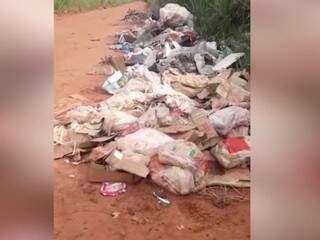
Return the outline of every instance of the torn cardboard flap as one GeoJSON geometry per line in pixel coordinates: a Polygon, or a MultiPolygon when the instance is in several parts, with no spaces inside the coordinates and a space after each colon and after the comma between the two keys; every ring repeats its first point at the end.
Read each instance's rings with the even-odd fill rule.
{"type": "Polygon", "coordinates": [[[213,147],[220,142],[221,138],[218,136],[214,136],[216,137],[213,137],[209,139],[207,139],[203,141],[198,145],[199,149],[203,151],[204,150],[206,150],[213,147]]]}
{"type": "Polygon", "coordinates": [[[211,138],[219,135],[217,133],[210,122],[208,117],[206,111],[202,109],[196,109],[192,111],[190,115],[192,120],[199,130],[205,133],[208,138],[211,138]]]}
{"type": "Polygon", "coordinates": [[[93,142],[100,143],[107,142],[113,140],[116,136],[116,134],[113,135],[109,136],[107,136],[99,137],[91,139],[90,141],[93,142]]]}
{"type": "Polygon", "coordinates": [[[69,143],[67,144],[62,145],[60,144],[54,144],[54,159],[59,159],[64,157],[65,156],[73,153],[75,149],[74,143],[69,143]]]}
{"type": "Polygon", "coordinates": [[[189,97],[193,97],[200,93],[200,91],[203,89],[199,88],[194,88],[183,85],[177,82],[176,82],[172,84],[172,86],[175,90],[184,94],[189,97]]]}
{"type": "Polygon", "coordinates": [[[108,164],[116,169],[122,170],[145,178],[149,173],[149,170],[146,166],[148,161],[147,157],[141,154],[133,154],[131,155],[125,154],[117,150],[114,150],[110,156],[105,160],[108,164]]]}
{"type": "Polygon", "coordinates": [[[199,139],[203,137],[204,135],[204,133],[200,131],[194,129],[192,130],[191,130],[178,136],[177,139],[181,139],[192,142],[196,142],[195,143],[199,141],[199,139]]]}
{"type": "Polygon", "coordinates": [[[221,185],[225,186],[242,187],[250,187],[250,170],[247,168],[234,168],[236,169],[232,169],[225,171],[225,173],[221,175],[217,175],[209,174],[205,177],[206,185],[207,186],[221,185]]]}
{"type": "Polygon", "coordinates": [[[189,131],[195,128],[195,126],[193,125],[173,125],[171,126],[158,128],[160,129],[157,129],[161,131],[162,132],[171,134],[169,133],[180,133],[189,131]]]}
{"type": "Polygon", "coordinates": [[[88,158],[90,161],[95,161],[108,156],[113,152],[116,147],[116,143],[114,142],[112,142],[104,146],[100,146],[93,149],[89,155],[88,158]]]}

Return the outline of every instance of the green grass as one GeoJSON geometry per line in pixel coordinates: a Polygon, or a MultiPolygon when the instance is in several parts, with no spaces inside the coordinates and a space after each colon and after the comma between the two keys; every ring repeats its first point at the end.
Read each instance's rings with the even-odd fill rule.
{"type": "Polygon", "coordinates": [[[56,12],[73,11],[89,10],[94,9],[101,7],[112,6],[116,6],[120,4],[125,3],[131,2],[131,0],[54,0],[54,8],[56,12]]]}
{"type": "Polygon", "coordinates": [[[222,49],[226,52],[245,52],[246,55],[237,63],[237,67],[242,68],[250,68],[250,0],[148,0],[148,2],[162,6],[170,2],[175,2],[185,7],[194,14],[195,20],[195,30],[200,33],[204,39],[217,41],[218,47],[222,49]]]}

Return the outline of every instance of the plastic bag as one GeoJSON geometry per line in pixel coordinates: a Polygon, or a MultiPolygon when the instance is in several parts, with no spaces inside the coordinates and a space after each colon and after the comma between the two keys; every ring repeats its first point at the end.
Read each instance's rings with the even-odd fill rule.
{"type": "Polygon", "coordinates": [[[102,112],[102,116],[104,116],[104,128],[106,132],[115,131],[122,131],[128,128],[129,126],[137,121],[137,118],[125,112],[120,111],[116,110],[108,110],[104,109],[102,112]]]}
{"type": "Polygon", "coordinates": [[[156,114],[156,108],[154,106],[150,106],[148,110],[140,117],[138,121],[140,126],[142,127],[146,127],[155,128],[158,126],[158,120],[156,114]]]}
{"type": "Polygon", "coordinates": [[[195,144],[182,140],[174,140],[166,143],[159,147],[158,152],[159,154],[152,157],[149,167],[151,174],[151,179],[157,184],[176,194],[184,195],[199,190],[205,186],[204,177],[208,170],[208,160],[205,155],[201,152],[195,144]]]}
{"type": "Polygon", "coordinates": [[[107,79],[102,86],[103,89],[110,94],[115,94],[117,91],[119,89],[125,85],[128,81],[128,78],[124,75],[120,72],[122,71],[117,71],[107,79]]]}
{"type": "Polygon", "coordinates": [[[147,99],[144,93],[137,91],[131,91],[129,92],[125,91],[127,92],[122,92],[112,96],[105,101],[99,104],[103,105],[101,106],[105,105],[111,109],[123,110],[123,109],[127,110],[136,108],[139,103],[141,104],[146,103],[147,103],[147,99]]]}
{"type": "Polygon", "coordinates": [[[101,122],[102,118],[100,114],[94,107],[90,106],[80,106],[68,112],[67,115],[70,119],[72,121],[76,122],[80,124],[87,123],[91,123],[93,124],[101,122]]]}
{"type": "Polygon", "coordinates": [[[130,79],[126,85],[118,92],[122,92],[124,91],[128,92],[133,91],[145,92],[151,88],[151,83],[144,79],[139,77],[135,77],[135,78],[130,79]]]}
{"type": "Polygon", "coordinates": [[[197,160],[201,160],[203,156],[202,153],[194,143],[185,141],[183,140],[176,140],[167,143],[161,146],[158,151],[159,153],[159,159],[160,163],[168,165],[177,166],[182,168],[186,168],[194,170],[197,170],[197,160]]]}
{"type": "Polygon", "coordinates": [[[236,137],[232,138],[228,138],[219,142],[215,147],[211,149],[211,152],[223,167],[228,169],[248,163],[250,160],[250,146],[249,137],[236,137]]]}
{"type": "Polygon", "coordinates": [[[193,173],[189,170],[174,166],[170,166],[164,165],[159,162],[158,156],[154,156],[151,160],[150,165],[149,163],[149,168],[151,172],[151,179],[158,185],[176,194],[184,195],[193,192],[195,188],[193,173]]]}
{"type": "Polygon", "coordinates": [[[149,128],[143,128],[131,134],[129,134],[119,139],[117,139],[117,147],[123,151],[129,151],[139,153],[150,156],[157,153],[158,147],[165,143],[172,141],[174,139],[167,135],[155,129],[149,128]]]}
{"type": "Polygon", "coordinates": [[[241,126],[249,126],[250,124],[250,112],[246,109],[236,106],[232,106],[220,110],[216,112],[209,116],[209,118],[215,129],[218,133],[224,136],[226,136],[233,128],[241,126]]]}
{"type": "Polygon", "coordinates": [[[160,9],[160,20],[165,21],[171,26],[174,27],[182,26],[186,24],[191,27],[193,27],[193,16],[186,8],[174,3],[169,3],[164,6],[164,7],[160,9]]]}
{"type": "Polygon", "coordinates": [[[193,174],[189,170],[173,166],[171,166],[162,171],[152,175],[152,180],[156,183],[174,193],[184,195],[192,192],[195,188],[193,174]]]}

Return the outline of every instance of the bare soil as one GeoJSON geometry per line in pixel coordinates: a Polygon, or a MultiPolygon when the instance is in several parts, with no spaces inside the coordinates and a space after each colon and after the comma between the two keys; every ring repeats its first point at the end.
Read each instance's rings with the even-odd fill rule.
{"type": "MultiPolygon", "coordinates": [[[[100,184],[88,184],[86,180],[87,164],[74,166],[58,159],[54,164],[55,185],[54,190],[54,235],[56,240],[94,240],[155,239],[180,239],[241,240],[250,238],[250,202],[245,200],[233,202],[222,208],[218,208],[210,197],[199,194],[194,194],[183,197],[167,193],[172,203],[168,208],[160,206],[152,195],[153,190],[160,189],[147,179],[135,185],[129,185],[125,193],[116,197],[103,197],[99,192],[100,184]],[[116,218],[112,216],[115,211],[121,214],[116,218]]],[[[142,1],[128,4],[112,8],[74,14],[55,15],[55,76],[54,83],[55,105],[71,94],[81,94],[93,101],[99,101],[107,97],[100,88],[104,79],[100,76],[92,76],[85,74],[106,55],[119,54],[108,49],[113,42],[115,32],[128,27],[122,20],[129,8],[143,11],[146,7],[142,1]]],[[[249,191],[244,191],[245,197],[249,195],[249,191]]]]}

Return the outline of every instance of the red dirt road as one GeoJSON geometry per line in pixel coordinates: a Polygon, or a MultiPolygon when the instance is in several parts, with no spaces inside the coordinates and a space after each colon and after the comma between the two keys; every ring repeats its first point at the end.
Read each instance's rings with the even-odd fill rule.
{"type": "MultiPolygon", "coordinates": [[[[54,164],[55,183],[54,192],[54,234],[56,240],[129,240],[146,239],[150,240],[163,239],[178,239],[242,240],[250,238],[250,205],[249,201],[236,202],[223,209],[215,207],[210,199],[205,198],[197,193],[183,197],[168,194],[173,204],[167,208],[160,207],[151,193],[158,187],[147,180],[133,186],[128,186],[126,194],[116,197],[104,197],[99,194],[99,184],[93,185],[86,185],[86,173],[87,165],[74,166],[66,163],[62,160],[56,160],[54,164]],[[121,212],[118,218],[112,218],[112,212],[121,212]]],[[[102,96],[100,88],[103,78],[96,76],[85,75],[104,55],[115,54],[108,49],[108,45],[114,41],[114,33],[126,27],[121,20],[129,8],[141,10],[145,9],[145,4],[139,1],[113,8],[69,15],[55,16],[55,83],[54,87],[55,103],[71,94],[79,93],[84,94],[91,92],[87,97],[93,100],[102,96]],[[93,95],[92,91],[97,91],[97,95],[93,95]]]]}

